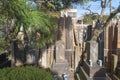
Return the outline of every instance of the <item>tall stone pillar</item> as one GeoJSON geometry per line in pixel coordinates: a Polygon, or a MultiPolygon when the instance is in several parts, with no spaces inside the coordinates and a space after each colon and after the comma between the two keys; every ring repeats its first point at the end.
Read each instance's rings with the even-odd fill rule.
{"type": "Polygon", "coordinates": [[[74,36],[73,29],[72,18],[71,17],[67,17],[65,21],[66,21],[66,51],[65,56],[66,54],[66,60],[67,58],[69,65],[72,66],[70,67],[74,69],[74,36]]]}
{"type": "Polygon", "coordinates": [[[90,63],[88,64],[92,64],[92,65],[97,63],[98,59],[98,43],[94,41],[91,41],[87,42],[87,46],[86,44],[87,48],[86,51],[87,49],[87,61],[90,63]]]}
{"type": "Polygon", "coordinates": [[[57,33],[56,37],[57,37],[56,41],[61,40],[65,43],[66,41],[66,37],[65,32],[66,34],[65,27],[65,18],[67,17],[60,17],[58,24],[58,29],[56,33],[57,33]]]}
{"type": "Polygon", "coordinates": [[[54,45],[50,45],[48,49],[48,66],[51,67],[53,63],[54,57],[54,45]]]}

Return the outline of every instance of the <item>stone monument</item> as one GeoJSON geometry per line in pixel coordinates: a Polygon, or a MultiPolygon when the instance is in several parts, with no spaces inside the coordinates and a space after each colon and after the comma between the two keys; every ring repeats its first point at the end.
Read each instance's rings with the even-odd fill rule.
{"type": "Polygon", "coordinates": [[[52,71],[58,72],[56,73],[60,76],[62,76],[63,73],[68,74],[69,74],[69,66],[67,60],[65,58],[65,49],[64,42],[60,40],[61,41],[57,41],[55,47],[55,54],[54,52],[55,56],[55,61],[53,62],[52,71]]]}
{"type": "Polygon", "coordinates": [[[65,49],[64,42],[62,41],[58,41],[56,42],[55,53],[56,53],[55,56],[55,61],[58,62],[64,62],[65,60],[65,49]]]}
{"type": "Polygon", "coordinates": [[[87,47],[86,51],[87,49],[87,61],[89,61],[93,63],[93,64],[96,63],[97,63],[98,57],[98,43],[94,41],[88,41],[86,45],[87,47]]]}

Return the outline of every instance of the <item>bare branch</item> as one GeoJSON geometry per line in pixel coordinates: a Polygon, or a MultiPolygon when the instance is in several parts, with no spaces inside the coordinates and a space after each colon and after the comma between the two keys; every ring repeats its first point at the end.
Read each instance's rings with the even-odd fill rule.
{"type": "Polygon", "coordinates": [[[101,32],[103,32],[103,31],[108,25],[113,17],[120,12],[120,5],[117,9],[112,12],[111,13],[110,15],[103,26],[104,27],[102,27],[98,29],[98,28],[93,30],[92,39],[90,40],[97,41],[98,38],[101,32]]]}

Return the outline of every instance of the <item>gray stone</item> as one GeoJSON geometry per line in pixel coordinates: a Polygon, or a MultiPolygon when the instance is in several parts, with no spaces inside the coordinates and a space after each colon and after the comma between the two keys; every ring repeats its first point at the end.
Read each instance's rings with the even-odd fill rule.
{"type": "Polygon", "coordinates": [[[38,61],[38,51],[35,49],[31,49],[33,50],[28,51],[26,55],[26,64],[32,64],[37,65],[38,61]]]}
{"type": "Polygon", "coordinates": [[[73,49],[74,48],[73,45],[74,39],[74,35],[73,30],[72,21],[71,17],[67,17],[66,20],[66,26],[65,24],[66,28],[66,49],[73,49]]]}
{"type": "Polygon", "coordinates": [[[55,51],[55,58],[56,62],[63,62],[65,59],[65,49],[64,42],[62,41],[58,41],[56,42],[55,51]]]}
{"type": "Polygon", "coordinates": [[[91,60],[91,61],[93,64],[97,62],[98,58],[98,43],[94,41],[91,41],[87,42],[87,46],[86,44],[87,50],[86,48],[87,52],[87,61],[91,60]]]}
{"type": "Polygon", "coordinates": [[[42,58],[41,65],[45,68],[49,67],[48,66],[47,64],[48,64],[47,60],[48,61],[47,51],[47,47],[44,47],[41,51],[42,56],[41,60],[42,58]]]}
{"type": "Polygon", "coordinates": [[[80,48],[79,50],[80,47],[79,46],[75,46],[75,69],[78,67],[80,59],[80,48]]]}
{"type": "Polygon", "coordinates": [[[91,40],[92,36],[92,26],[90,26],[92,25],[88,26],[87,31],[87,39],[88,41],[91,40]]]}

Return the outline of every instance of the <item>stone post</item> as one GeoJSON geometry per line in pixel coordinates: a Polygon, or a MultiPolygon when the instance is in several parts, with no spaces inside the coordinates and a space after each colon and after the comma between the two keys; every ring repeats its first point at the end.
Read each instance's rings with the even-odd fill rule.
{"type": "Polygon", "coordinates": [[[66,21],[66,26],[65,24],[66,28],[66,51],[65,55],[67,55],[66,58],[68,60],[69,64],[71,67],[72,68],[74,69],[74,36],[73,29],[72,18],[71,17],[67,17],[65,21],[66,21]]]}
{"type": "Polygon", "coordinates": [[[111,57],[111,73],[114,74],[116,70],[118,61],[118,55],[112,54],[111,57]]]}
{"type": "Polygon", "coordinates": [[[48,67],[47,62],[47,58],[48,60],[47,55],[47,47],[44,47],[42,50],[42,63],[41,63],[43,67],[47,68],[48,67]]]}
{"type": "Polygon", "coordinates": [[[93,64],[97,62],[98,58],[98,43],[94,41],[90,41],[86,43],[87,45],[86,44],[87,48],[86,51],[87,49],[87,60],[92,62],[93,64]]]}

